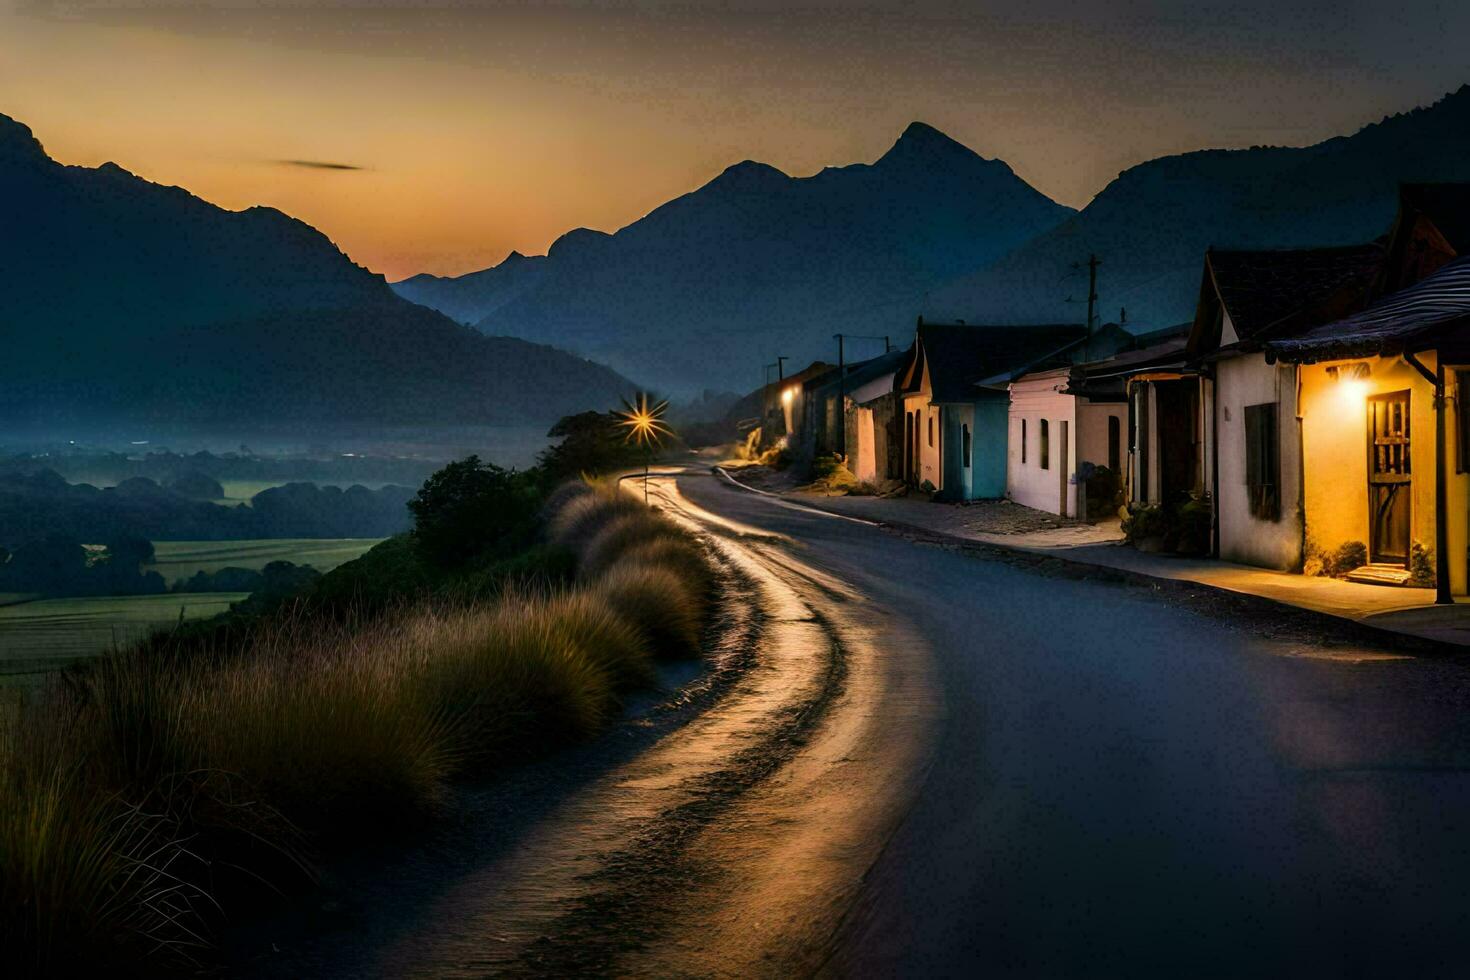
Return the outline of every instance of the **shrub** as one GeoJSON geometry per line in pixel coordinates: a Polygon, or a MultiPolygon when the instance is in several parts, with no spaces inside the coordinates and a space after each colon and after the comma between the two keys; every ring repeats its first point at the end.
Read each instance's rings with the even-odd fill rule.
{"type": "Polygon", "coordinates": [[[690,535],[677,535],[664,537],[634,545],[624,552],[619,561],[620,566],[650,566],[672,571],[689,587],[691,592],[701,600],[708,600],[715,583],[710,563],[705,551],[705,546],[690,535]]]}
{"type": "Polygon", "coordinates": [[[1087,519],[1094,520],[1116,514],[1123,501],[1123,488],[1120,474],[1107,467],[1084,462],[1078,470],[1077,481],[1085,489],[1087,505],[1087,519]]]}
{"type": "Polygon", "coordinates": [[[632,496],[619,491],[614,487],[599,487],[586,494],[574,496],[558,511],[551,516],[548,522],[548,537],[555,544],[581,554],[590,540],[607,524],[624,515],[645,515],[649,509],[632,496]]]}
{"type": "Polygon", "coordinates": [[[1128,507],[1127,514],[1121,524],[1127,543],[1134,544],[1145,540],[1165,538],[1172,530],[1172,522],[1162,505],[1133,504],[1128,507]]]}
{"type": "Polygon", "coordinates": [[[1179,507],[1177,522],[1177,537],[1174,549],[1181,554],[1195,556],[1208,554],[1212,528],[1212,503],[1206,498],[1200,497],[1191,499],[1179,507]]]}
{"type": "Polygon", "coordinates": [[[1332,554],[1330,562],[1323,562],[1329,568],[1328,574],[1336,576],[1342,576],[1368,563],[1368,554],[1366,545],[1359,541],[1350,541],[1343,544],[1332,554]]]}
{"type": "Polygon", "coordinates": [[[1416,541],[1412,544],[1409,559],[1409,578],[1406,583],[1414,587],[1431,588],[1436,586],[1437,574],[1434,549],[1427,547],[1416,541]]]}
{"type": "Polygon", "coordinates": [[[664,539],[680,537],[682,533],[677,527],[649,512],[617,516],[605,523],[580,551],[579,573],[585,578],[595,578],[612,566],[632,547],[664,539]]]}
{"type": "Polygon", "coordinates": [[[534,478],[482,462],[474,455],[449,464],[429,477],[408,505],[415,518],[414,536],[420,550],[432,562],[447,567],[462,566],[472,558],[485,554],[503,555],[527,544],[535,533],[539,498],[534,478]]]}
{"type": "Polygon", "coordinates": [[[684,657],[696,655],[699,649],[700,603],[692,588],[671,569],[648,565],[620,565],[607,573],[596,585],[596,591],[638,628],[655,656],[684,657]]]}

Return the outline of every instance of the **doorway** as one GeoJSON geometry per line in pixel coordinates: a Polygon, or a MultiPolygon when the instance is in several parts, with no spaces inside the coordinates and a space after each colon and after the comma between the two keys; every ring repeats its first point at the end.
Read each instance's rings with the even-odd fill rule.
{"type": "Polygon", "coordinates": [[[1411,520],[1412,482],[1410,432],[1410,392],[1406,390],[1372,396],[1367,399],[1368,499],[1369,517],[1369,561],[1375,563],[1408,565],[1411,545],[1411,520]]]}
{"type": "Polygon", "coordinates": [[[1187,500],[1190,494],[1201,489],[1197,436],[1199,415],[1198,384],[1194,378],[1155,382],[1158,459],[1159,503],[1174,505],[1187,500]]]}
{"type": "Polygon", "coordinates": [[[1057,513],[1063,517],[1069,516],[1068,507],[1068,495],[1070,475],[1070,457],[1069,422],[1063,419],[1059,424],[1059,434],[1060,438],[1058,455],[1060,464],[1058,468],[1060,486],[1059,491],[1059,503],[1057,513]]]}

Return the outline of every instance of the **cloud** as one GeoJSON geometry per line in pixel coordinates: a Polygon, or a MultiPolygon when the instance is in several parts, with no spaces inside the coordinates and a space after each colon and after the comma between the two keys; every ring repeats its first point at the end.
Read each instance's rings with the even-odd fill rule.
{"type": "Polygon", "coordinates": [[[273,161],[279,165],[323,170],[344,171],[359,171],[367,169],[361,166],[339,162],[291,159],[273,161]]]}

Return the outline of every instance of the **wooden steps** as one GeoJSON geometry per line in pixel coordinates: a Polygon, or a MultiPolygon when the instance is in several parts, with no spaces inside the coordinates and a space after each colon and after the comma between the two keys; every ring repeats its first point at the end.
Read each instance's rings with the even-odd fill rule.
{"type": "Polygon", "coordinates": [[[1348,581],[1369,584],[1392,586],[1405,586],[1410,576],[1409,570],[1401,565],[1374,563],[1370,563],[1355,569],[1346,576],[1348,581]]]}

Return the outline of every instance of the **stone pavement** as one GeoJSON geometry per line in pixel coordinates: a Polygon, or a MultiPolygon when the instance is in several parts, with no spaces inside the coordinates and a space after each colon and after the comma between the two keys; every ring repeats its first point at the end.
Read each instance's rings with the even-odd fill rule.
{"type": "MultiPolygon", "coordinates": [[[[939,534],[1162,579],[1183,581],[1250,595],[1396,632],[1470,648],[1470,601],[1460,596],[1454,605],[1434,606],[1434,590],[1361,584],[1325,577],[1312,577],[1220,561],[1140,552],[1122,544],[1122,533],[1117,519],[1090,526],[1009,502],[987,501],[964,505],[935,503],[916,497],[893,498],[830,496],[789,490],[775,494],[785,499],[831,512],[939,534]]],[[[731,478],[743,485],[738,472],[731,478]]]]}

